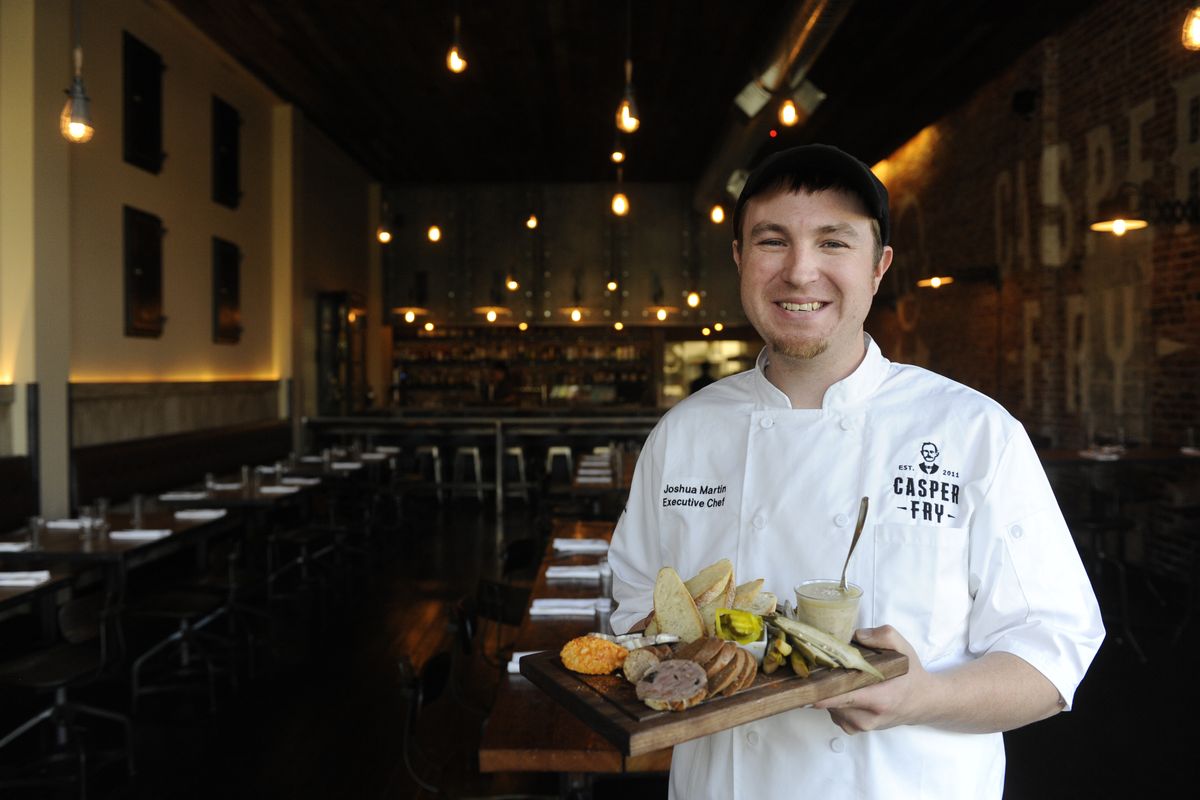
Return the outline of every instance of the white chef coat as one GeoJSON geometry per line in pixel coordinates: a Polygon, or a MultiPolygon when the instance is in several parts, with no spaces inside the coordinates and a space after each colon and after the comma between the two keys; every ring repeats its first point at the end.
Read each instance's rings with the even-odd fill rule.
{"type": "MultiPolygon", "coordinates": [[[[998,404],[978,392],[920,368],[890,363],[868,336],[866,357],[854,373],[827,389],[821,409],[798,409],[765,377],[766,350],[754,369],[717,381],[666,412],[649,436],[638,461],[628,502],[614,534],[608,558],[614,572],[614,629],[622,631],[650,612],[655,575],[661,566],[672,565],[685,579],[722,557],[732,559],[739,582],[762,577],[783,603],[802,579],[838,577],[849,544],[862,495],[871,498],[868,524],[849,565],[848,580],[864,588],[857,627],[893,626],[911,643],[928,671],[944,670],[997,650],[1020,656],[1052,682],[1068,705],[1105,634],[1095,596],[1039,460],[1022,426],[998,404]],[[921,453],[926,442],[939,451],[932,465],[921,453]]],[[[798,709],[675,746],[670,789],[673,798],[829,797],[834,798],[999,798],[1003,790],[1004,756],[1002,734],[964,734],[910,725],[848,737],[823,710],[798,709]]]]}

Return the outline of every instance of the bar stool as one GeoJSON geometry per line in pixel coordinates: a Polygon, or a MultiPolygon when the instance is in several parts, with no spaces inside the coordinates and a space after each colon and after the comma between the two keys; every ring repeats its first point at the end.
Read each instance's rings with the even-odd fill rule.
{"type": "Polygon", "coordinates": [[[558,481],[569,483],[574,475],[572,450],[569,446],[559,445],[553,445],[548,448],[545,469],[547,478],[552,482],[558,481]]]}
{"type": "Polygon", "coordinates": [[[453,468],[453,485],[452,494],[463,492],[469,493],[473,492],[479,501],[483,503],[484,493],[482,470],[482,461],[479,446],[461,446],[455,449],[453,468]],[[473,485],[473,490],[462,488],[468,485],[473,485]]]}
{"type": "Polygon", "coordinates": [[[529,502],[529,494],[523,447],[518,446],[505,447],[503,460],[505,496],[512,497],[519,497],[529,502]]]}
{"type": "Polygon", "coordinates": [[[443,502],[444,496],[442,481],[442,470],[439,445],[421,445],[416,448],[417,469],[424,480],[433,484],[435,488],[435,493],[439,503],[443,502]]]}

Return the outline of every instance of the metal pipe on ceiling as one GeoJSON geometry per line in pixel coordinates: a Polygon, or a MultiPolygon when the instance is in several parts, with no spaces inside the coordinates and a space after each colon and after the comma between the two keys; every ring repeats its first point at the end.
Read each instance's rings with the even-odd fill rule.
{"type": "MultiPolygon", "coordinates": [[[[714,149],[714,153],[695,187],[692,204],[698,213],[707,214],[715,198],[723,196],[734,172],[748,166],[761,146],[766,133],[774,122],[773,116],[763,110],[771,101],[802,86],[805,77],[853,4],[853,0],[805,0],[800,3],[775,46],[765,68],[735,97],[732,117],[714,149]]],[[[806,86],[810,98],[815,89],[806,86]]]]}

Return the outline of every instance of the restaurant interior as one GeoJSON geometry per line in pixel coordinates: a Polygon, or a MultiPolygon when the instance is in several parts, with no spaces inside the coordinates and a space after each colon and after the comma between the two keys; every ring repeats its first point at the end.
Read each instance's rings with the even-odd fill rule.
{"type": "Polygon", "coordinates": [[[1200,484],[1200,5],[1184,0],[910,0],[480,2],[464,0],[0,0],[0,797],[666,797],[671,747],[634,753],[523,674],[514,654],[545,651],[602,623],[603,549],[622,510],[642,442],[661,416],[705,382],[752,369],[763,344],[743,312],[731,249],[733,205],[750,170],[774,151],[816,141],[860,157],[889,189],[893,258],[864,326],[889,360],[926,367],[994,398],[1024,425],[1040,456],[1102,608],[1107,636],[1068,713],[1007,733],[1006,798],[1110,797],[1186,786],[1188,710],[1194,709],[1200,484]],[[586,612],[546,620],[530,612],[539,598],[583,602],[586,612]],[[555,581],[554,566],[581,570],[555,581]]]}

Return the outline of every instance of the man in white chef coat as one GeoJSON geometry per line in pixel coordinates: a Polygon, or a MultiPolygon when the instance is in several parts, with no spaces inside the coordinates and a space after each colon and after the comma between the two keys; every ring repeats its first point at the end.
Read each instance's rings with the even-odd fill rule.
{"type": "Polygon", "coordinates": [[[860,497],[870,497],[870,519],[849,566],[848,579],[863,588],[856,639],[866,646],[899,650],[910,659],[905,676],[675,746],[670,783],[671,797],[1000,798],[1003,789],[1004,755],[1001,733],[1065,710],[1105,635],[1095,597],[1036,454],[1022,426],[998,404],[978,392],[917,367],[890,363],[862,326],[891,257],[887,190],[864,163],[833,147],[809,144],[770,156],[749,178],[735,208],[733,249],[745,313],[766,343],[754,369],[723,379],[670,409],[647,439],[609,555],[614,575],[614,630],[624,630],[650,612],[656,571],[669,564],[685,577],[724,557],[733,560],[739,582],[761,577],[783,599],[804,579],[837,577],[848,548],[860,497]],[[673,503],[683,494],[698,502],[673,503]],[[936,452],[937,474],[927,465],[936,452]]]}

